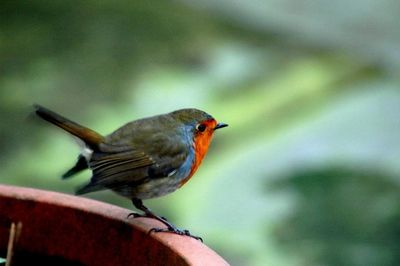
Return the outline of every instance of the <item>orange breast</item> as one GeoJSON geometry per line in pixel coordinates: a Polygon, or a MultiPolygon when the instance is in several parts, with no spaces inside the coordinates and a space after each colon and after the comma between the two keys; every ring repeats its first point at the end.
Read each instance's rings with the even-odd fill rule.
{"type": "Polygon", "coordinates": [[[208,150],[212,137],[215,125],[216,125],[216,121],[215,120],[211,120],[205,123],[209,124],[207,125],[207,129],[206,131],[202,133],[198,133],[194,138],[193,147],[195,151],[195,158],[190,173],[186,178],[181,181],[180,186],[182,186],[191,178],[198,168],[206,154],[208,150]]]}

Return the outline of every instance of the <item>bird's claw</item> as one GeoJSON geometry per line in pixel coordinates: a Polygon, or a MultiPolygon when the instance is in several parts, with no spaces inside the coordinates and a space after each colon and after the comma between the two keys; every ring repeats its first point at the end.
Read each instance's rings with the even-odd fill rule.
{"type": "Polygon", "coordinates": [[[157,233],[160,232],[175,233],[175,234],[188,236],[200,241],[203,242],[203,239],[200,237],[192,235],[189,230],[181,230],[177,228],[172,227],[168,227],[166,228],[153,228],[149,230],[149,234],[153,232],[157,233]]]}
{"type": "MultiPolygon", "coordinates": [[[[155,218],[152,216],[147,214],[143,214],[137,213],[131,212],[133,213],[129,213],[127,216],[128,220],[130,218],[137,218],[141,217],[150,218],[155,218]]],[[[161,219],[166,220],[164,221],[168,221],[168,219],[162,216],[161,219]]]]}
{"type": "Polygon", "coordinates": [[[157,220],[161,222],[168,227],[166,228],[153,228],[148,231],[149,235],[152,232],[164,232],[175,233],[175,234],[188,236],[200,241],[203,242],[202,238],[197,236],[193,236],[189,231],[190,230],[181,230],[176,227],[168,221],[165,217],[161,217],[154,214],[151,210],[144,206],[141,200],[139,199],[132,199],[132,201],[134,205],[137,209],[141,210],[145,213],[141,214],[135,213],[130,213],[127,217],[127,218],[134,217],[132,218],[143,217],[152,218],[157,220]]]}
{"type": "Polygon", "coordinates": [[[142,214],[136,213],[131,212],[133,213],[129,213],[127,216],[128,219],[131,218],[148,217],[142,214]]]}

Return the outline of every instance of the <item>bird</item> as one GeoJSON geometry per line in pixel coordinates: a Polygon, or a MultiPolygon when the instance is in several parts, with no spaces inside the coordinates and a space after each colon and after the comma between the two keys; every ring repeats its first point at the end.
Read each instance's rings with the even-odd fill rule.
{"type": "Polygon", "coordinates": [[[36,115],[73,135],[82,145],[82,149],[74,166],[62,175],[63,179],[69,178],[86,169],[91,169],[92,175],[89,182],[76,190],[76,195],[80,195],[101,190],[109,189],[126,198],[130,199],[135,208],[144,213],[132,213],[127,217],[146,217],[155,219],[164,224],[167,228],[153,228],[148,232],[167,232],[189,236],[202,241],[200,237],[194,236],[187,230],[183,230],[178,228],[164,217],[157,215],[143,204],[143,200],[160,197],[173,192],[188,182],[198,168],[207,152],[215,130],[227,127],[226,123],[218,123],[209,113],[193,108],[180,109],[169,113],[152,116],[128,122],[111,133],[104,136],[98,133],[38,104],[33,104],[36,115]]]}

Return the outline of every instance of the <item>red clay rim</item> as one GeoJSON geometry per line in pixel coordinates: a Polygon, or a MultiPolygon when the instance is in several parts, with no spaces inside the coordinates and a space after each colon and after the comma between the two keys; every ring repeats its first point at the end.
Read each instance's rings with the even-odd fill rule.
{"type": "Polygon", "coordinates": [[[156,264],[171,265],[229,265],[224,259],[201,242],[190,237],[167,233],[147,233],[151,228],[164,226],[154,219],[144,218],[127,219],[130,210],[86,198],[29,188],[0,185],[0,248],[3,255],[6,250],[11,222],[22,222],[22,229],[16,247],[15,258],[20,254],[44,254],[87,265],[152,265],[156,264]]]}

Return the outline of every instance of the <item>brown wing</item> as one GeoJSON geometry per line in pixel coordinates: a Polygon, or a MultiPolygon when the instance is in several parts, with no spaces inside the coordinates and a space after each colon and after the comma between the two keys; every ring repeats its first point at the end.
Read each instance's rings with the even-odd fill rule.
{"type": "Polygon", "coordinates": [[[99,152],[94,152],[89,163],[89,168],[93,170],[93,175],[89,183],[76,191],[76,194],[82,194],[105,189],[112,189],[136,183],[142,182],[147,176],[148,168],[155,163],[150,157],[143,152],[136,150],[132,147],[126,146],[116,146],[104,144],[99,145],[99,152]]]}
{"type": "Polygon", "coordinates": [[[161,141],[162,144],[159,150],[150,149],[146,152],[137,149],[127,144],[123,145],[99,144],[99,151],[94,152],[88,166],[93,170],[93,175],[90,182],[75,193],[82,194],[105,189],[121,190],[128,186],[136,186],[146,182],[150,179],[164,177],[181,166],[187,157],[187,153],[184,145],[181,142],[170,140],[161,141]],[[167,150],[170,152],[165,152],[167,150]]]}

